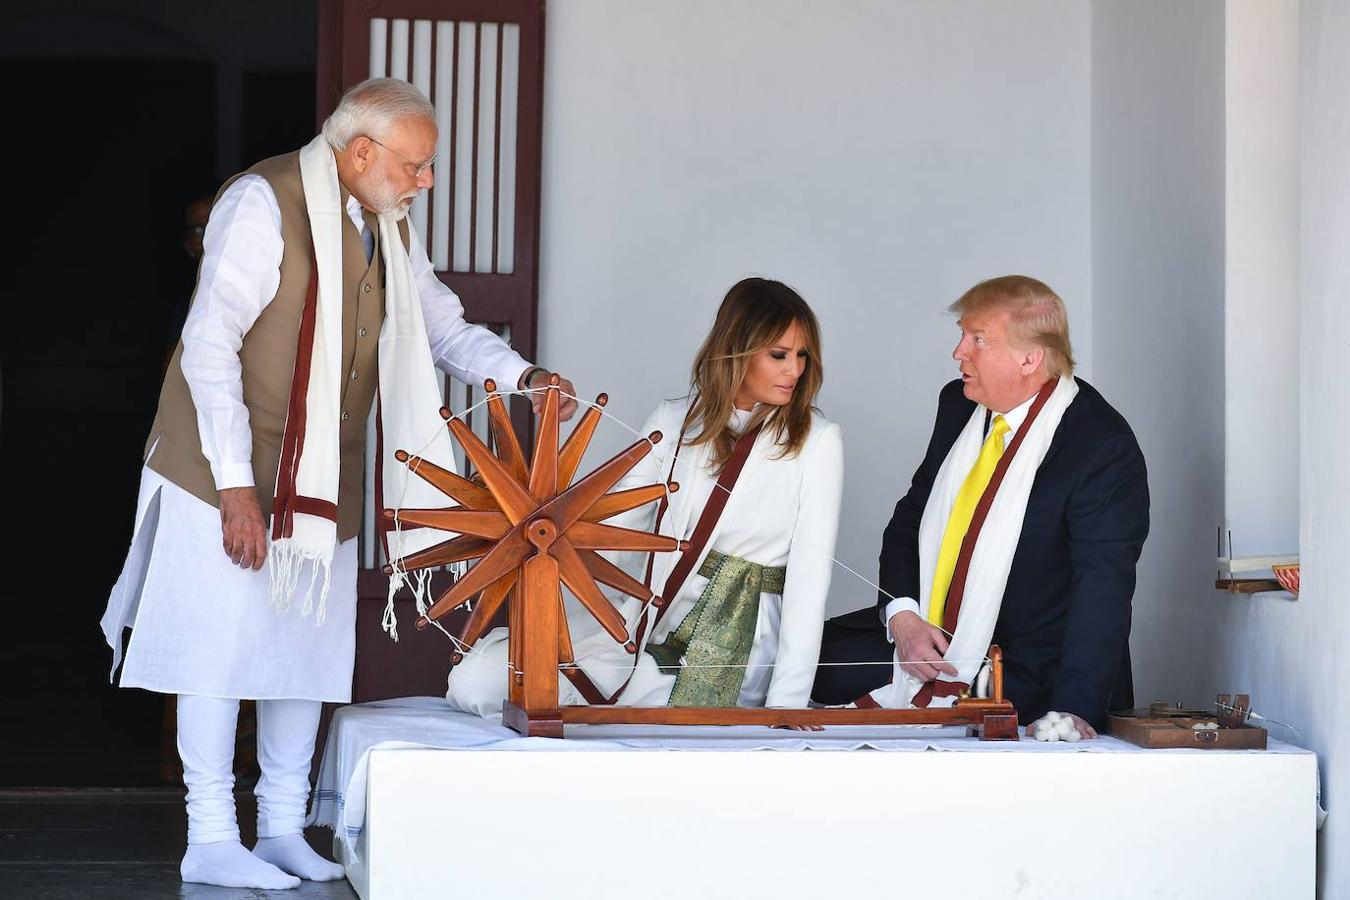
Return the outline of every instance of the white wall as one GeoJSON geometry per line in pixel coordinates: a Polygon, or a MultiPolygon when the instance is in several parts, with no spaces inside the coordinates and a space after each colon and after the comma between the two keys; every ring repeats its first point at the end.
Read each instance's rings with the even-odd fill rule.
{"type": "Polygon", "coordinates": [[[1342,449],[1350,439],[1342,362],[1350,329],[1350,80],[1350,6],[1304,0],[1300,14],[1286,2],[1175,3],[1099,0],[1093,7],[1093,320],[1097,383],[1133,424],[1149,462],[1153,526],[1140,569],[1132,640],[1137,698],[1209,703],[1220,690],[1249,692],[1258,711],[1299,731],[1272,726],[1272,734],[1318,751],[1330,821],[1319,837],[1320,896],[1350,898],[1350,867],[1337,811],[1350,807],[1350,789],[1344,775],[1350,730],[1342,688],[1350,679],[1350,659],[1342,647],[1350,622],[1336,567],[1350,541],[1350,481],[1342,449]],[[1292,508],[1281,473],[1262,472],[1297,446],[1299,455],[1303,592],[1295,603],[1277,594],[1233,597],[1213,589],[1216,526],[1225,512],[1225,465],[1267,482],[1248,492],[1228,492],[1229,512],[1278,534],[1292,508]],[[1298,406],[1299,433],[1282,446],[1242,444],[1247,428],[1292,428],[1283,410],[1250,424],[1245,417],[1264,401],[1298,406]],[[1302,173],[1292,222],[1288,188],[1292,152],[1300,152],[1302,173]],[[1298,291],[1298,322],[1276,306],[1272,320],[1261,312],[1292,290],[1298,291]],[[1301,81],[1301,134],[1291,139],[1289,105],[1301,81]],[[1277,510],[1262,524],[1262,503],[1277,510]]]}
{"type": "MultiPolygon", "coordinates": [[[[955,324],[941,311],[973,282],[1017,271],[1044,278],[1066,298],[1085,371],[1093,364],[1089,238],[1089,6],[1072,0],[1029,2],[888,2],[825,4],[803,0],[657,3],[650,0],[551,0],[547,25],[541,283],[541,360],[568,373],[584,393],[609,391],[612,412],[636,427],[659,399],[684,393],[690,360],[728,286],[749,273],[778,278],[798,288],[823,321],[826,380],[821,409],[843,425],[848,466],[838,558],[874,580],[881,531],[927,445],[938,390],[954,373],[955,324]]],[[[872,588],[837,568],[830,606],[840,612],[875,602],[872,588]]],[[[618,427],[606,426],[597,437],[595,458],[631,439],[618,427]]]]}
{"type": "Polygon", "coordinates": [[[1350,7],[1339,0],[1305,0],[1301,5],[1301,253],[1300,257],[1301,399],[1300,431],[1302,592],[1297,602],[1255,604],[1228,634],[1229,642],[1242,649],[1233,663],[1236,675],[1263,695],[1270,715],[1300,727],[1299,743],[1318,751],[1323,777],[1323,803],[1332,814],[1320,836],[1319,856],[1321,895],[1328,900],[1350,899],[1350,717],[1343,687],[1350,682],[1350,657],[1344,645],[1350,633],[1350,600],[1341,568],[1350,542],[1350,478],[1345,449],[1350,443],[1350,407],[1346,393],[1345,365],[1350,331],[1350,95],[1345,86],[1350,83],[1350,7]]]}
{"type": "Polygon", "coordinates": [[[1298,553],[1298,440],[1299,70],[1298,0],[1228,0],[1225,11],[1226,127],[1225,478],[1225,515],[1235,557],[1298,553]]]}
{"type": "Polygon", "coordinates": [[[1139,569],[1131,643],[1137,700],[1170,699],[1209,702],[1223,685],[1214,670],[1222,650],[1214,623],[1232,600],[1214,590],[1216,530],[1222,519],[1224,438],[1224,17],[1219,0],[1178,4],[1165,0],[1101,0],[1092,7],[1092,199],[1094,356],[1098,387],[1133,426],[1149,466],[1151,530],[1139,569]]]}

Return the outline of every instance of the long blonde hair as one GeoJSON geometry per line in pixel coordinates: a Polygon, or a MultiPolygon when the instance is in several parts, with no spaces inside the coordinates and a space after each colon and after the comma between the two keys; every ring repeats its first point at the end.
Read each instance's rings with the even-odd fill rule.
{"type": "Polygon", "coordinates": [[[823,381],[819,324],[812,310],[794,290],[781,282],[760,278],[747,278],[732,286],[721,303],[714,324],[696,356],[691,370],[691,393],[694,398],[684,420],[685,432],[698,432],[684,442],[688,447],[712,443],[711,463],[718,472],[730,456],[738,435],[730,426],[735,397],[747,373],[751,356],[772,345],[795,322],[808,352],[806,362],[790,401],[783,407],[760,403],[746,427],[748,431],[763,423],[780,447],[776,459],[799,452],[808,437],[815,401],[823,381]]]}

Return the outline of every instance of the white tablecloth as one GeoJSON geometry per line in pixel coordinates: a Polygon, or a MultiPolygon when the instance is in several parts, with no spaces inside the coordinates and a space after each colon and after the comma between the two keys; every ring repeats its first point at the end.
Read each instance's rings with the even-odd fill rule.
{"type": "Polygon", "coordinates": [[[451,710],[443,699],[422,697],[375,702],[344,707],[335,713],[328,735],[308,824],[331,827],[349,858],[354,858],[364,822],[369,754],[374,750],[421,749],[519,751],[755,751],[845,751],[867,749],[891,752],[942,751],[996,753],[1135,753],[1152,754],[1303,753],[1307,751],[1271,739],[1267,751],[1147,750],[1108,736],[1076,743],[1044,743],[1024,738],[1016,742],[985,742],[964,735],[964,727],[918,727],[832,726],[821,732],[797,732],[757,726],[566,726],[567,739],[524,738],[493,720],[451,710]]]}

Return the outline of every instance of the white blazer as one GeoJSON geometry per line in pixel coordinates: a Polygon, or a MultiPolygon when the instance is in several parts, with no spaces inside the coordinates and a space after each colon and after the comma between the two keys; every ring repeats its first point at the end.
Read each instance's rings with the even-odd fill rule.
{"type": "MultiPolygon", "coordinates": [[[[662,641],[693,607],[708,581],[697,573],[709,548],[768,567],[787,567],[784,594],[762,593],[755,638],[738,706],[806,707],[816,671],[836,541],[843,476],[843,452],[840,426],[814,414],[808,439],[799,453],[776,459],[779,450],[767,428],[758,438],[706,547],[659,625],[645,639],[662,641]]],[[[708,468],[711,445],[681,448],[671,477],[671,462],[689,401],[663,401],[647,419],[642,434],[660,430],[662,441],[617,485],[616,490],[662,482],[668,477],[679,483],[659,529],[660,533],[689,539],[717,479],[708,468]]],[[[647,530],[654,527],[657,504],[650,505],[607,521],[611,524],[647,530]]],[[[657,553],[650,587],[659,594],[682,553],[657,553]]],[[[647,554],[620,554],[619,563],[640,579],[645,571],[647,554]]],[[[640,613],[640,602],[629,599],[621,607],[631,626],[640,613]]],[[[624,696],[642,693],[637,677],[624,696]]]]}

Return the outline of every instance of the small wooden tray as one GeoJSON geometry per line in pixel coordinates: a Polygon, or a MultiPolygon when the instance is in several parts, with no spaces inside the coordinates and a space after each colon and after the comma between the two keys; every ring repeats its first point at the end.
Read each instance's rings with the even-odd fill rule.
{"type": "Polygon", "coordinates": [[[1263,728],[1246,724],[1234,726],[1222,725],[1216,730],[1195,730],[1192,726],[1200,722],[1218,721],[1215,717],[1193,718],[1173,716],[1155,717],[1147,710],[1137,710],[1131,713],[1119,713],[1110,715],[1111,735],[1147,749],[1170,748],[1215,749],[1267,749],[1267,731],[1263,728]]]}

